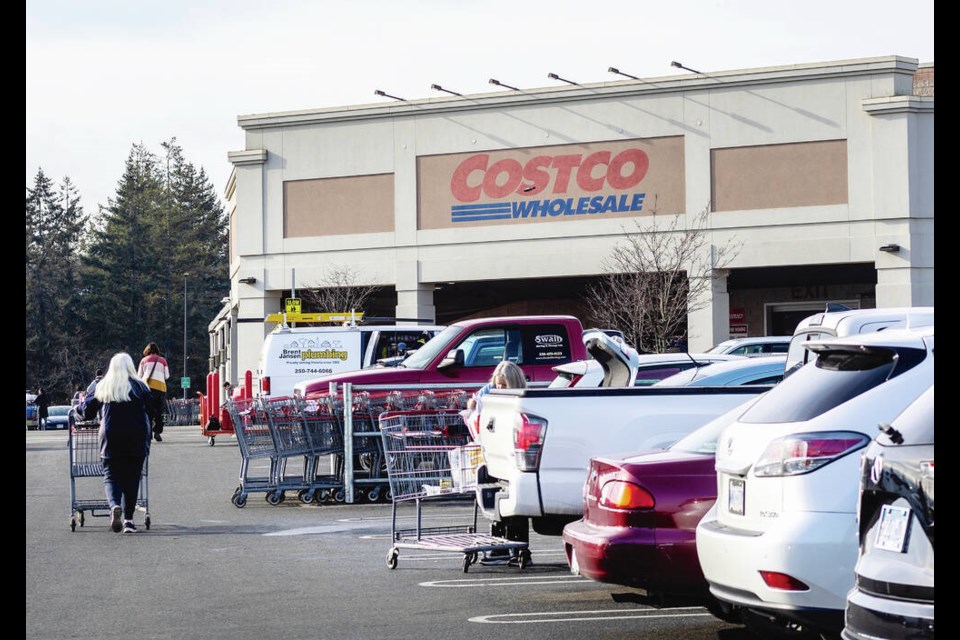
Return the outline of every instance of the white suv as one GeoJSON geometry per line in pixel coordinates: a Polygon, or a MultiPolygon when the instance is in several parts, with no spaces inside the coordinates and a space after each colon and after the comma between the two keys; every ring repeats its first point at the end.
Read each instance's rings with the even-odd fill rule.
{"type": "Polygon", "coordinates": [[[857,504],[860,474],[860,452],[878,432],[878,424],[889,422],[933,383],[933,327],[913,330],[890,330],[806,344],[817,359],[797,370],[763,396],[720,435],[717,449],[718,499],[698,525],[696,535],[698,557],[713,596],[744,609],[743,623],[764,638],[802,636],[806,632],[835,638],[843,627],[847,592],[852,588],[858,552],[857,504]]]}

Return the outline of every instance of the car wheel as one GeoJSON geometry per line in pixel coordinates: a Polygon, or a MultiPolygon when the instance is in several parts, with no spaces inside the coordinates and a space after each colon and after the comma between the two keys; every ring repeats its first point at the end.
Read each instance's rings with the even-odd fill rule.
{"type": "Polygon", "coordinates": [[[737,624],[742,624],[741,608],[732,604],[724,602],[710,596],[704,605],[707,610],[715,617],[725,622],[737,624]]]}
{"type": "Polygon", "coordinates": [[[761,640],[821,640],[821,634],[806,628],[800,624],[778,616],[748,609],[744,609],[741,613],[741,621],[752,635],[761,640]]]}

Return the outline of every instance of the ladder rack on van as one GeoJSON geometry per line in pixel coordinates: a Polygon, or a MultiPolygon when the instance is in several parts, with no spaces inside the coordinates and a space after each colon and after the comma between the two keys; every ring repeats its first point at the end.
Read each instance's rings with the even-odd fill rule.
{"type": "Polygon", "coordinates": [[[363,312],[327,312],[305,313],[300,312],[298,313],[278,313],[268,314],[264,321],[269,322],[281,323],[285,325],[291,323],[331,323],[355,325],[359,322],[363,320],[363,312]]]}

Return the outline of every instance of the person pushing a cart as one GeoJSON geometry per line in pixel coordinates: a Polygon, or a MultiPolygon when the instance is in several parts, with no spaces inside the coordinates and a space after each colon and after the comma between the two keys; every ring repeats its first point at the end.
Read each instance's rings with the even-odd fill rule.
{"type": "Polygon", "coordinates": [[[121,352],[114,355],[103,378],[93,384],[93,391],[86,396],[81,406],[82,414],[88,421],[99,415],[99,443],[106,497],[110,508],[111,528],[114,532],[133,533],[138,532],[133,520],[137,505],[141,476],[151,443],[151,431],[148,408],[152,398],[151,389],[140,379],[130,354],[121,352]]]}

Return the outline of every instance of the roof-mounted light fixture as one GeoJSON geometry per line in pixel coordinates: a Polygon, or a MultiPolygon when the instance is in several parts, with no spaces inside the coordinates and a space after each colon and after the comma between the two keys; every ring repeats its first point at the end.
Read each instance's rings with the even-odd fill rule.
{"type": "Polygon", "coordinates": [[[388,94],[381,90],[377,89],[373,93],[378,96],[387,97],[399,101],[406,101],[405,99],[388,94]]]}
{"type": "Polygon", "coordinates": [[[571,81],[561,77],[554,73],[548,73],[547,76],[550,79],[558,80],[572,85],[579,86],[578,83],[571,81]]]}
{"type": "Polygon", "coordinates": [[[520,89],[507,84],[503,83],[496,79],[492,78],[488,80],[491,85],[501,86],[516,91],[520,91],[520,89]]]}
{"type": "Polygon", "coordinates": [[[437,84],[432,84],[430,88],[434,90],[447,93],[455,96],[462,97],[462,94],[446,89],[441,86],[437,84]]]}
{"type": "Polygon", "coordinates": [[[891,253],[896,253],[900,251],[901,247],[899,244],[894,243],[891,243],[880,246],[879,251],[891,253]]]}
{"type": "Polygon", "coordinates": [[[685,70],[694,73],[698,74],[703,75],[703,73],[694,69],[685,66],[679,62],[675,61],[671,61],[671,66],[685,70]]]}
{"type": "Polygon", "coordinates": [[[238,280],[239,283],[248,284],[253,284],[257,282],[257,278],[252,276],[248,277],[245,277],[238,280]]]}
{"type": "Polygon", "coordinates": [[[609,67],[608,72],[626,77],[635,80],[642,80],[635,76],[622,72],[618,69],[614,67],[609,67]]]}

